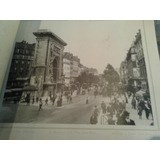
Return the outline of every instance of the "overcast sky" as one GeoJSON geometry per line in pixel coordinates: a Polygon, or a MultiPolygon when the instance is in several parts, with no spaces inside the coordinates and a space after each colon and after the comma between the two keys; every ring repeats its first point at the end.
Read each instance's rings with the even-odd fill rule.
{"type": "Polygon", "coordinates": [[[35,42],[35,38],[32,33],[40,28],[41,29],[47,29],[53,32],[67,43],[67,45],[64,50],[64,51],[72,53],[80,58],[82,64],[88,67],[92,67],[97,68],[99,73],[102,73],[107,64],[108,63],[112,64],[115,68],[119,68],[120,64],[125,58],[127,51],[131,45],[133,41],[138,30],[143,28],[142,21],[70,21],[64,20],[66,21],[22,21],[20,26],[18,35],[21,35],[17,39],[17,41],[25,40],[31,43],[35,42]]]}
{"type": "Polygon", "coordinates": [[[80,58],[82,64],[88,67],[94,67],[98,69],[99,73],[102,73],[107,64],[108,63],[112,64],[115,68],[119,67],[122,60],[124,60],[126,54],[133,41],[138,30],[142,28],[142,21],[41,21],[40,28],[43,29],[48,29],[55,33],[61,38],[68,44],[64,50],[72,53],[80,58]]]}

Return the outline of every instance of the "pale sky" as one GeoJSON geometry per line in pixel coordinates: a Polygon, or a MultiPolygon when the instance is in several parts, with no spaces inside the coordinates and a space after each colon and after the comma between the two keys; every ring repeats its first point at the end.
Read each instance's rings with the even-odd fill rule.
{"type": "Polygon", "coordinates": [[[69,21],[41,21],[40,28],[43,29],[49,29],[65,41],[67,44],[64,51],[72,53],[80,58],[82,64],[88,67],[92,67],[97,68],[99,73],[102,73],[107,64],[108,63],[112,64],[115,68],[119,68],[121,61],[124,60],[126,54],[133,41],[138,30],[143,28],[142,21],[69,21]]]}
{"type": "Polygon", "coordinates": [[[17,41],[25,40],[30,43],[35,42],[35,38],[32,33],[40,28],[41,29],[47,29],[53,32],[67,43],[64,50],[66,52],[70,52],[79,57],[82,64],[89,67],[97,68],[98,72],[102,73],[107,64],[108,63],[112,64],[115,68],[119,68],[120,64],[125,58],[127,51],[131,45],[133,41],[138,30],[143,28],[142,21],[84,21],[69,21],[65,20],[63,21],[22,21],[21,27],[21,32],[21,36],[17,38],[17,41]]]}

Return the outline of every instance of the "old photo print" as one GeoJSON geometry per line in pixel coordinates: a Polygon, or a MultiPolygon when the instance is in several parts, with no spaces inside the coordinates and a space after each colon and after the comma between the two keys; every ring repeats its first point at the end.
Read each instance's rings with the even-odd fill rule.
{"type": "Polygon", "coordinates": [[[142,21],[41,21],[40,26],[38,21],[21,21],[21,27],[18,31],[9,73],[3,101],[3,110],[1,110],[1,122],[6,123],[25,123],[62,124],[77,124],[97,126],[154,126],[154,115],[152,111],[153,107],[150,92],[151,87],[148,81],[148,71],[146,65],[147,53],[144,53],[144,42],[142,39],[144,34],[142,21]]]}

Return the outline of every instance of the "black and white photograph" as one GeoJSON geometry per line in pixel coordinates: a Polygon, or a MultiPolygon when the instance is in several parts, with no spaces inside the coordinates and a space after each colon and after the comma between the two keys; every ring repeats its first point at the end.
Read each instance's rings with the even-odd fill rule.
{"type": "Polygon", "coordinates": [[[17,34],[9,70],[7,77],[3,100],[3,109],[0,113],[1,123],[21,123],[44,124],[67,124],[97,126],[134,126],[153,127],[155,115],[153,111],[154,105],[151,93],[151,88],[148,75],[149,69],[147,65],[147,54],[144,49],[145,42],[143,21],[132,21],[82,20],[57,20],[49,21],[21,21],[17,34]]]}

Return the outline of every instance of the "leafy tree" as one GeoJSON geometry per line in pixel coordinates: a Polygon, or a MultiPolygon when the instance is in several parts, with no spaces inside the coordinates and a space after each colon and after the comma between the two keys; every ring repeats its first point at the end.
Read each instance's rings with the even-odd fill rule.
{"type": "Polygon", "coordinates": [[[89,73],[85,71],[83,72],[77,77],[76,82],[77,84],[77,82],[82,86],[84,84],[88,84],[89,85],[93,83],[98,83],[99,81],[99,77],[95,75],[91,74],[93,73],[89,73]]]}
{"type": "Polygon", "coordinates": [[[113,67],[111,64],[108,64],[103,73],[103,77],[105,78],[106,82],[108,82],[109,86],[111,84],[118,84],[116,83],[120,82],[120,78],[118,73],[117,72],[113,67]]]}

